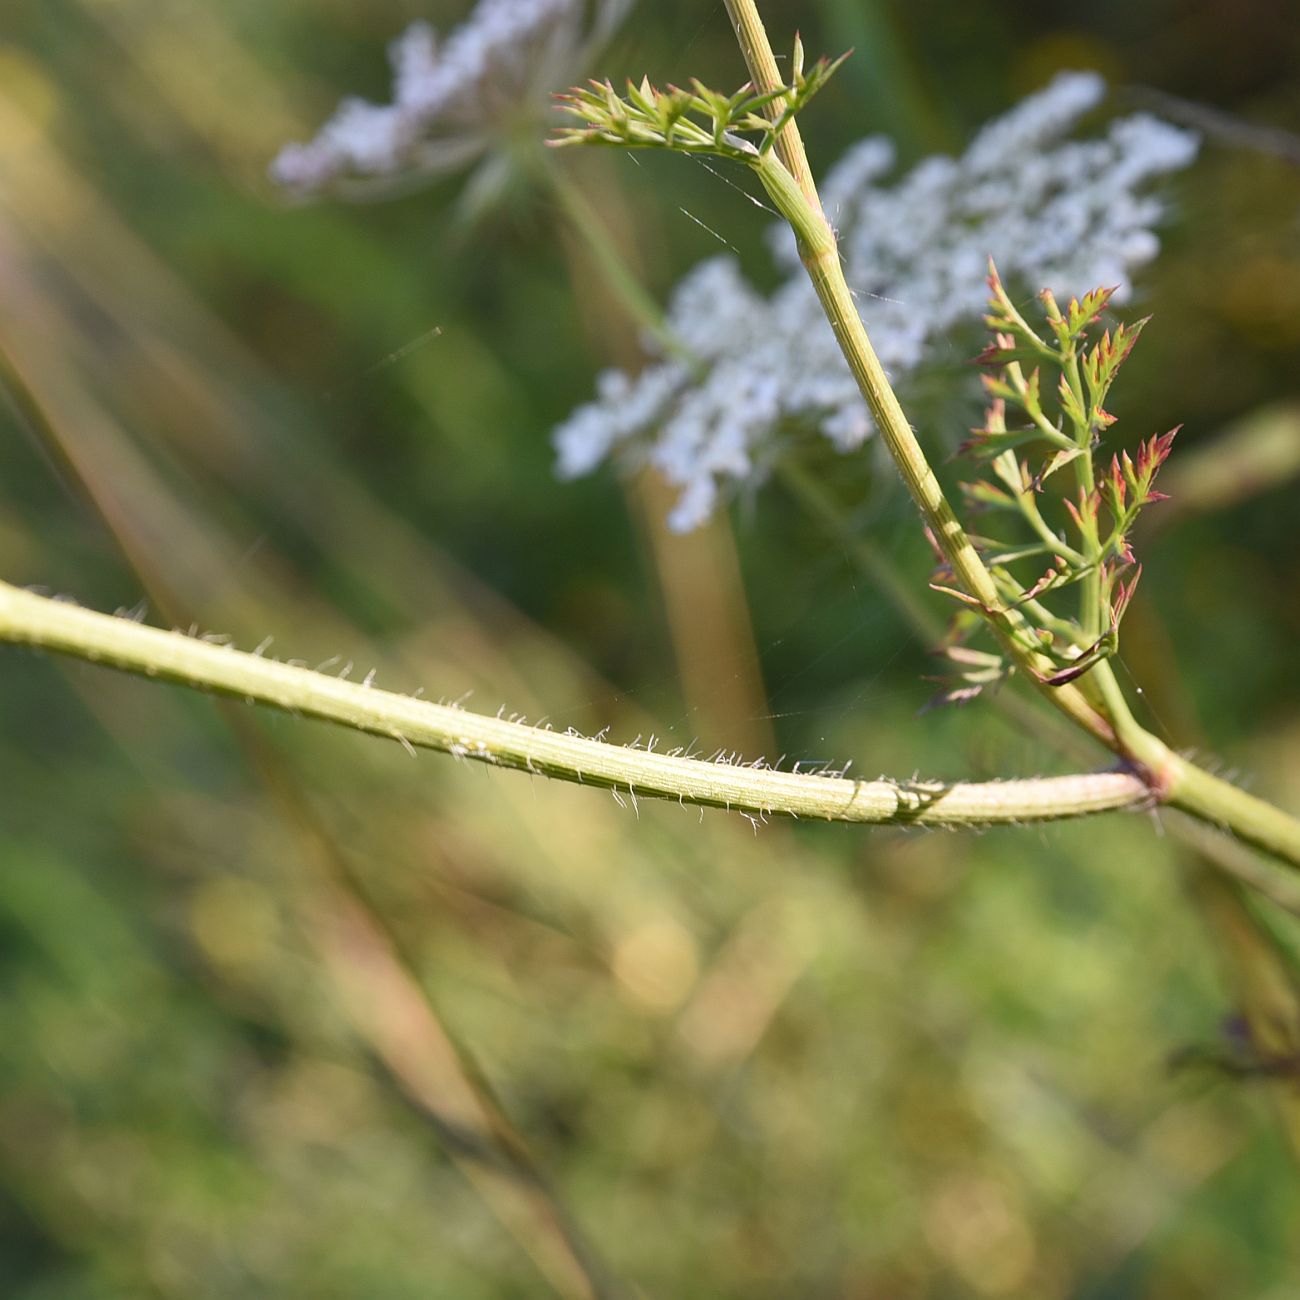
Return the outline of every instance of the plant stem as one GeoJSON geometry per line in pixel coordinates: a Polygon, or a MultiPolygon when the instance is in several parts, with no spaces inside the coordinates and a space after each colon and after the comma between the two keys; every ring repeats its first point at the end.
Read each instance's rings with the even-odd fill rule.
{"type": "Polygon", "coordinates": [[[1300,866],[1300,821],[1268,802],[1250,794],[1182,757],[1135,721],[1108,661],[1101,661],[1092,671],[1092,679],[1115,726],[1121,749],[1146,771],[1157,799],[1190,814],[1296,866],[1300,866]]]}
{"type": "MultiPolygon", "coordinates": [[[[1300,867],[1300,821],[1182,759],[1135,721],[1108,665],[1103,661],[1092,670],[1092,684],[1100,693],[1106,713],[1101,713],[1074,684],[1051,685],[1045,680],[1052,670],[1051,660],[1034,648],[1034,634],[1017,607],[1004,605],[992,577],[946,499],[874,351],[843,274],[834,234],[817,199],[800,137],[788,127],[778,142],[778,157],[767,154],[750,163],[799,241],[802,259],[846,359],[887,446],[925,522],[967,597],[978,605],[1007,654],[1063,714],[1143,771],[1154,796],[1300,867]]],[[[766,94],[782,84],[755,0],[726,0],[756,90],[766,94]]]]}
{"type": "Polygon", "coordinates": [[[1113,750],[1117,742],[1112,727],[1076,686],[1049,686],[1043,680],[1056,669],[1049,658],[1032,648],[1032,631],[1020,610],[1003,602],[992,577],[957,518],[923,452],[871,344],[843,274],[833,232],[819,209],[812,208],[779,161],[768,155],[752,164],[768,192],[796,232],[805,266],[846,359],[871,410],[877,426],[936,544],[940,547],[962,589],[983,610],[1005,650],[1063,713],[1113,750]]]}
{"type": "Polygon", "coordinates": [[[962,826],[1052,820],[1147,806],[1151,794],[1133,773],[1112,772],[1006,782],[962,783],[867,781],[802,774],[632,749],[397,695],[174,632],[145,627],[0,583],[0,640],[56,651],[125,671],[238,698],[486,764],[624,792],[634,801],[643,797],[734,809],[758,818],[775,815],[885,824],[962,826]]]}
{"type": "MultiPolygon", "coordinates": [[[[1093,427],[1086,421],[1075,428],[1075,444],[1081,453],[1074,463],[1076,484],[1080,492],[1083,523],[1081,536],[1084,558],[1088,566],[1080,585],[1080,625],[1083,631],[1085,645],[1092,645],[1100,636],[1109,611],[1102,608],[1101,544],[1095,519],[1082,509],[1082,499],[1094,490],[1095,472],[1093,453],[1093,427]]],[[[1072,342],[1064,361],[1064,375],[1080,410],[1087,411],[1088,403],[1083,386],[1076,343],[1072,342]]]]}
{"type": "MultiPolygon", "coordinates": [[[[755,90],[764,93],[775,90],[786,82],[781,75],[761,17],[753,0],[725,0],[726,8],[732,23],[755,90]]],[[[809,205],[819,216],[823,215],[818,194],[796,121],[791,117],[777,137],[776,150],[779,159],[809,205]]],[[[773,102],[765,107],[764,112],[773,122],[780,118],[782,110],[779,103],[773,102]]]]}
{"type": "Polygon", "coordinates": [[[629,267],[613,240],[607,227],[581,192],[557,166],[545,159],[539,166],[539,172],[560,203],[565,215],[588,246],[613,293],[637,324],[655,338],[666,353],[690,363],[691,357],[669,326],[663,310],[629,267]]]}
{"type": "MultiPolygon", "coordinates": [[[[836,539],[863,575],[874,583],[910,626],[923,646],[931,649],[941,641],[944,629],[877,550],[854,531],[840,506],[817,479],[793,461],[786,460],[777,471],[794,499],[836,539]]],[[[1170,822],[1170,830],[1193,849],[1211,858],[1217,867],[1289,912],[1300,917],[1300,889],[1294,876],[1284,875],[1247,851],[1233,836],[1236,826],[1226,820],[1188,811],[1170,822]]],[[[1002,712],[1014,726],[1038,737],[1057,750],[1086,762],[1091,745],[1078,730],[1070,728],[1060,716],[1034,708],[1031,699],[1003,689],[989,695],[988,704],[1002,712]]],[[[1109,706],[1129,712],[1117,685],[1109,706]]],[[[1104,663],[1093,670],[1097,678],[1114,677],[1110,666],[1104,663]]],[[[1291,854],[1275,852],[1274,856],[1293,863],[1291,854]]],[[[1276,813],[1269,804],[1263,808],[1276,813]]]]}

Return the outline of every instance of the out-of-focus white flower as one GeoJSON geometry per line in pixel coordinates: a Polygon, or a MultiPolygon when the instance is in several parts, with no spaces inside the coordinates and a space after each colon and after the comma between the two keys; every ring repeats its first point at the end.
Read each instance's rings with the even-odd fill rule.
{"type": "MultiPolygon", "coordinates": [[[[847,276],[876,349],[895,382],[922,365],[934,344],[961,321],[978,319],[985,308],[987,261],[993,255],[1004,280],[1067,297],[1100,285],[1119,286],[1120,301],[1130,292],[1132,272],[1157,254],[1161,201],[1137,192],[1152,179],[1190,164],[1198,148],[1195,135],[1144,115],[1117,120],[1102,138],[1070,142],[1062,137],[1105,96],[1104,82],[1092,73],[1066,73],[980,132],[963,158],[927,158],[889,189],[879,183],[894,163],[890,143],[873,137],[851,148],[821,186],[825,210],[838,231],[847,276]]],[[[820,432],[840,451],[854,450],[871,434],[873,424],[799,260],[787,226],[774,231],[775,258],[789,277],[766,299],[748,284],[733,258],[715,258],[694,269],[677,288],[669,307],[670,330],[692,360],[655,362],[639,376],[602,375],[595,400],[577,409],[553,435],[562,478],[590,472],[605,458],[657,467],[681,493],[669,523],[683,532],[706,520],[723,487],[760,477],[781,448],[782,434],[805,429],[820,432]]]]}
{"type": "Polygon", "coordinates": [[[378,106],[355,98],[346,98],[312,141],[287,145],[269,168],[273,180],[303,197],[329,191],[361,196],[405,186],[422,178],[458,169],[478,159],[518,130],[522,120],[540,121],[549,108],[547,94],[578,79],[635,0],[479,0],[469,17],[442,42],[428,22],[414,22],[389,48],[393,77],[392,103],[378,106]]]}

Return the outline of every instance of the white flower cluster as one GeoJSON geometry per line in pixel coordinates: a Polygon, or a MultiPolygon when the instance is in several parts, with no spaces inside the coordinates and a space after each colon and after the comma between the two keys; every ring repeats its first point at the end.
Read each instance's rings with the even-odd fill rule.
{"type": "MultiPolygon", "coordinates": [[[[1069,296],[1104,284],[1128,293],[1132,271],[1155,256],[1162,203],[1138,192],[1153,178],[1188,165],[1197,150],[1196,136],[1144,115],[1114,121],[1104,138],[1073,142],[1062,139],[1079,117],[1103,99],[1105,84],[1094,74],[1067,73],[982,130],[961,159],[927,158],[891,188],[879,184],[895,161],[889,141],[870,137],[849,150],[821,187],[825,209],[838,231],[846,275],[881,360],[895,382],[921,365],[933,344],[960,322],[979,318],[985,306],[988,257],[993,256],[1005,281],[1069,296]]],[[[668,324],[690,361],[663,356],[634,378],[614,371],[599,377],[596,400],[577,409],[554,433],[559,476],[584,475],[611,455],[631,467],[649,462],[681,491],[668,524],[686,532],[708,519],[727,481],[755,481],[779,453],[782,433],[814,429],[846,453],[862,444],[873,424],[798,259],[792,235],[784,225],[776,233],[776,257],[790,277],[768,298],[753,290],[732,258],[711,259],[691,272],[672,296],[668,324]]]]}
{"type": "Polygon", "coordinates": [[[509,129],[521,111],[537,116],[546,110],[546,94],[576,78],[594,47],[600,45],[631,6],[630,0],[480,0],[468,18],[442,43],[429,23],[414,22],[389,48],[393,77],[393,102],[379,106],[357,98],[346,98],[312,142],[286,146],[270,167],[273,180],[304,196],[333,188],[429,175],[465,165],[490,147],[493,137],[509,129]]]}

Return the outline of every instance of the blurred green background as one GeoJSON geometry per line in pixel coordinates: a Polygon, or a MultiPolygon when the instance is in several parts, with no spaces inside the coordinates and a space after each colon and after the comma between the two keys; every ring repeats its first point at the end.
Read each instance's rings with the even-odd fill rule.
{"type": "MultiPolygon", "coordinates": [[[[1277,1032],[1253,1051],[1300,1045],[1288,918],[1242,900],[1150,817],[962,837],[748,823],[510,776],[11,649],[0,699],[0,1295],[30,1300],[112,1297],[966,1297],[1287,1297],[1300,1294],[1294,1060],[1274,1080],[1217,1067],[1253,1006],[1277,1032]]],[[[919,717],[934,666],[900,617],[775,486],[690,540],[665,539],[654,485],[553,480],[548,432],[636,342],[548,189],[522,181],[472,224],[459,217],[457,177],[388,203],[288,207],[264,179],[279,144],[311,133],[343,93],[385,95],[385,44],[414,17],[459,21],[464,0],[6,0],[0,13],[0,573],[101,609],[147,606],[151,621],[208,629],[397,688],[613,734],[853,763],[861,774],[1016,775],[1061,765],[1037,732],[984,705],[919,717]]],[[[1165,254],[1141,279],[1138,307],[1156,314],[1115,398],[1129,439],[1182,422],[1183,494],[1142,549],[1147,576],[1126,628],[1125,667],[1145,685],[1150,724],[1293,809],[1300,805],[1300,550],[1294,539],[1300,301],[1300,175],[1295,138],[1250,130],[1300,131],[1300,27],[1290,0],[1125,0],[1069,9],[1024,3],[769,0],[773,35],[799,27],[810,50],[858,49],[805,128],[817,168],[868,131],[894,135],[906,160],[949,149],[1062,67],[1097,67],[1123,111],[1156,89],[1232,115],[1171,193],[1165,254]]],[[[761,282],[767,218],[699,167],[612,155],[562,159],[660,300],[723,230],[761,282]]],[[[608,74],[744,79],[721,3],[643,0],[596,70],[608,74]]],[[[887,473],[825,457],[816,466],[880,548],[923,593],[928,551],[887,473]]],[[[971,386],[958,346],[934,382],[971,386]]]]}

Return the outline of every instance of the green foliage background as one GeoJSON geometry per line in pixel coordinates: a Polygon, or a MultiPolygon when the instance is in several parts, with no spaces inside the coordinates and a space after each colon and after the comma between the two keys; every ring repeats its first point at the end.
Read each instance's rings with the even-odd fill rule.
{"type": "MultiPolygon", "coordinates": [[[[441,1104],[401,1072],[442,1026],[524,1141],[618,1294],[671,1297],[1284,1297],[1300,1292],[1296,1166],[1270,1084],[1167,1063],[1182,1048],[1230,1051],[1238,989],[1191,859],[1144,817],[964,838],[747,823],[485,772],[286,718],[262,717],[83,666],[7,651],[0,703],[0,1293],[25,1300],[142,1296],[505,1297],[548,1293],[533,1261],[554,1225],[501,1223],[499,1198],[467,1178],[441,1104]],[[437,1018],[399,1019],[417,987],[437,1018]]],[[[662,594],[676,551],[655,538],[642,495],[606,476],[557,485],[547,436],[626,336],[547,191],[521,183],[473,225],[458,220],[454,179],[384,205],[285,208],[263,178],[278,144],[311,131],[342,93],[384,93],[384,44],[411,18],[459,19],[461,3],[315,0],[8,0],[0,14],[0,336],[27,399],[0,406],[0,558],[5,576],[112,610],[150,597],[151,616],[315,663],[339,657],[386,685],[631,739],[640,732],[731,749],[769,733],[777,752],[901,775],[1022,775],[1060,761],[985,706],[917,718],[932,667],[896,615],[774,487],[731,521],[767,697],[761,713],[732,717],[680,683],[738,680],[745,664],[674,646],[662,594]]],[[[816,167],[871,130],[895,135],[906,159],[961,146],[976,126],[1065,66],[1097,66],[1125,105],[1151,86],[1278,128],[1300,129],[1299,33],[1287,1],[1128,0],[1066,13],[1034,4],[785,0],[763,6],[775,34],[799,26],[810,51],[859,48],[806,125],[816,167]]],[[[1121,434],[1133,439],[1182,421],[1185,458],[1241,417],[1294,401],[1300,336],[1300,167],[1240,142],[1211,140],[1176,194],[1166,253],[1142,281],[1140,309],[1156,313],[1117,394],[1121,434]]],[[[1294,809],[1300,784],[1294,487],[1280,486],[1198,514],[1176,514],[1146,543],[1143,597],[1126,625],[1126,660],[1163,728],[1294,809]]],[[[699,167],[616,156],[565,160],[660,298],[722,231],[761,278],[766,218],[699,167]]],[[[645,0],[599,70],[734,83],[744,78],[720,4],[645,0]]],[[[827,458],[821,466],[919,591],[929,557],[888,473],[827,458]]],[[[687,613],[706,643],[732,582],[688,593],[687,613]]],[[[957,412],[930,445],[956,442],[963,408],[916,393],[917,409],[957,412]]],[[[957,342],[935,383],[972,385],[957,342]]],[[[1291,931],[1261,912],[1287,953],[1291,931]]]]}

